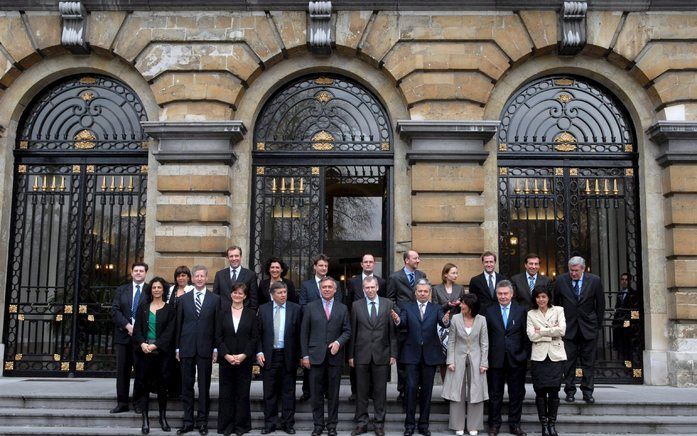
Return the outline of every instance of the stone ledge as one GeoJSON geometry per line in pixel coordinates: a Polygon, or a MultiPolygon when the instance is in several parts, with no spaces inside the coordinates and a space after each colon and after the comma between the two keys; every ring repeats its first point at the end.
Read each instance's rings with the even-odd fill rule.
{"type": "Polygon", "coordinates": [[[410,148],[407,154],[408,163],[445,161],[458,162],[475,162],[481,164],[486,160],[489,154],[484,148],[485,143],[494,136],[500,121],[459,121],[443,120],[435,121],[401,120],[396,123],[397,131],[404,140],[410,142],[410,148]]]}
{"type": "Polygon", "coordinates": [[[660,146],[660,154],[656,160],[663,167],[678,163],[697,163],[697,122],[693,121],[658,121],[648,129],[646,132],[650,139],[660,146]]]}
{"type": "Polygon", "coordinates": [[[160,163],[177,162],[221,162],[231,165],[238,159],[233,150],[233,146],[244,138],[247,130],[241,121],[166,122],[155,121],[141,123],[147,134],[159,141],[157,147],[153,149],[153,155],[160,163]]]}

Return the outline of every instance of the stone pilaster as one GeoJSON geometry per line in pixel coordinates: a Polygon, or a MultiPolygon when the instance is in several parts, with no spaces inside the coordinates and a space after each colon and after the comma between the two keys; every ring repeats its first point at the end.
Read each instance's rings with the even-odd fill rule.
{"type": "Polygon", "coordinates": [[[483,145],[496,133],[499,121],[408,121],[397,121],[397,130],[403,138],[411,143],[406,156],[410,165],[412,190],[412,247],[420,253],[422,261],[421,268],[426,271],[432,282],[439,283],[442,266],[447,262],[453,262],[460,270],[459,282],[463,283],[480,269],[479,255],[485,250],[483,222],[484,218],[484,201],[482,195],[485,184],[485,172],[482,164],[489,156],[483,145]]]}
{"type": "Polygon", "coordinates": [[[209,268],[209,280],[213,281],[213,273],[224,266],[223,252],[231,242],[230,225],[232,218],[232,201],[231,197],[232,165],[237,159],[232,147],[244,138],[246,127],[239,121],[220,122],[143,122],[144,129],[153,139],[152,153],[159,164],[157,171],[157,190],[155,243],[156,258],[153,273],[170,279],[176,266],[202,264],[209,268]]]}
{"type": "Polygon", "coordinates": [[[667,304],[669,323],[669,348],[667,358],[669,384],[681,387],[697,387],[697,249],[697,216],[694,212],[697,208],[697,122],[673,121],[659,121],[648,130],[649,137],[660,146],[660,152],[657,160],[663,168],[663,193],[665,198],[666,270],[668,288],[667,304]]]}

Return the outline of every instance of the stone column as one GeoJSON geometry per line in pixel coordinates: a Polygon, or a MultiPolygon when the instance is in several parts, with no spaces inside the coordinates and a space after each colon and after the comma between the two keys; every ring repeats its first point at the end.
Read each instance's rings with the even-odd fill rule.
{"type": "MultiPolygon", "coordinates": [[[[668,381],[670,385],[682,387],[697,387],[697,215],[695,211],[697,207],[697,121],[659,121],[647,131],[650,138],[660,146],[660,152],[657,161],[663,168],[663,194],[665,198],[666,272],[667,283],[666,306],[668,318],[668,328],[666,333],[668,338],[667,365],[668,381]]],[[[659,229],[649,229],[649,231],[659,231],[659,229]]]]}
{"type": "Polygon", "coordinates": [[[407,155],[411,173],[412,198],[412,248],[420,253],[422,261],[420,268],[426,272],[432,283],[441,283],[441,270],[446,261],[458,265],[460,275],[458,282],[466,284],[470,277],[476,274],[482,268],[478,257],[485,250],[483,222],[485,205],[482,195],[485,184],[485,172],[482,165],[489,155],[483,146],[496,132],[499,121],[421,121],[408,120],[397,122],[397,131],[410,145],[407,155]]]}
{"type": "Polygon", "coordinates": [[[232,219],[231,197],[232,165],[237,159],[232,147],[244,138],[246,127],[239,121],[206,122],[143,122],[144,131],[156,140],[152,153],[159,164],[155,172],[157,192],[155,234],[155,260],[152,273],[172,281],[174,269],[180,265],[194,266],[201,263],[209,268],[209,281],[213,280],[215,272],[225,266],[224,252],[231,242],[230,224],[232,219]]]}

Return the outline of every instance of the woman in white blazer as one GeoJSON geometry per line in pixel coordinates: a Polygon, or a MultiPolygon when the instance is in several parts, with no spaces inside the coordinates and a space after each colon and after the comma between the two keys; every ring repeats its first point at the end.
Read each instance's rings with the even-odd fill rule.
{"type": "Polygon", "coordinates": [[[563,308],[551,304],[552,298],[549,290],[544,288],[536,288],[532,296],[532,307],[527,316],[527,335],[532,343],[531,370],[533,385],[536,395],[536,403],[539,419],[542,426],[542,436],[558,436],[555,426],[559,404],[559,394],[565,362],[567,358],[562,338],[565,334],[566,324],[563,308]]]}

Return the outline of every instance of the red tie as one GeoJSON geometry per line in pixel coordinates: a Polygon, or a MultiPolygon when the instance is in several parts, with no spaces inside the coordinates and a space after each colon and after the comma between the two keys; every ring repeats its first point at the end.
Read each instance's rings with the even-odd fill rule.
{"type": "Polygon", "coordinates": [[[331,319],[330,318],[330,305],[329,307],[330,302],[328,301],[326,301],[325,304],[325,312],[327,320],[331,319]]]}

